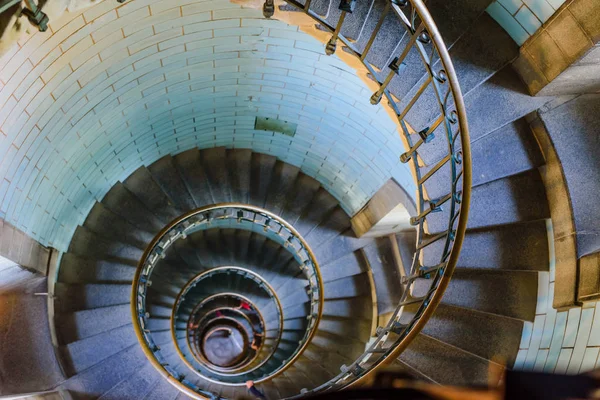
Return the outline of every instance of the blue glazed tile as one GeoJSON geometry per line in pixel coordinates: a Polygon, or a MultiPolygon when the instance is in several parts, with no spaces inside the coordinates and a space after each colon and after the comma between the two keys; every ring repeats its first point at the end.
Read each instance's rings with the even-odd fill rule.
{"type": "Polygon", "coordinates": [[[545,22],[554,14],[555,10],[546,0],[524,0],[526,4],[529,8],[537,17],[543,24],[545,22]]]}
{"type": "Polygon", "coordinates": [[[487,9],[487,11],[492,18],[501,26],[503,27],[518,45],[522,45],[529,37],[530,35],[505,8],[498,3],[492,3],[487,9]]]}
{"type": "Polygon", "coordinates": [[[515,15],[523,4],[523,0],[497,0],[497,2],[501,4],[510,14],[515,15]]]}
{"type": "Polygon", "coordinates": [[[535,34],[536,31],[540,28],[542,24],[540,20],[536,16],[527,6],[523,6],[515,16],[515,18],[524,29],[531,35],[535,34]]]}

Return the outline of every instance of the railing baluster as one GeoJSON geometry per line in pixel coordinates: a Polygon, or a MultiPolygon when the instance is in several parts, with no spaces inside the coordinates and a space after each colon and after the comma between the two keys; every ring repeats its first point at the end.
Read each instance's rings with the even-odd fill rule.
{"type": "Polygon", "coordinates": [[[448,200],[452,198],[452,194],[450,193],[445,196],[439,199],[435,200],[429,200],[429,208],[417,216],[415,217],[411,217],[410,221],[411,225],[416,225],[432,212],[441,211],[440,206],[447,202],[448,200]]]}
{"type": "Polygon", "coordinates": [[[360,57],[360,60],[363,61],[365,60],[374,42],[377,35],[380,30],[387,15],[389,11],[390,6],[390,2],[386,2],[385,6],[375,28],[370,37],[365,47],[365,48],[360,57]]]}
{"type": "Polygon", "coordinates": [[[334,32],[331,38],[328,42],[326,46],[326,55],[330,55],[334,54],[337,47],[337,41],[343,24],[346,16],[347,11],[342,11],[336,27],[334,32]]]}
{"type": "Polygon", "coordinates": [[[402,284],[405,284],[413,281],[419,278],[425,278],[429,279],[429,275],[433,272],[435,272],[445,267],[446,263],[445,262],[434,266],[426,267],[421,267],[418,272],[409,276],[406,276],[401,279],[402,284]]]}
{"type": "Polygon", "coordinates": [[[399,120],[403,120],[406,116],[407,114],[419,98],[427,88],[432,81],[432,77],[428,76],[426,80],[421,86],[417,92],[410,101],[398,117],[399,120]]]}
{"type": "Polygon", "coordinates": [[[400,56],[394,59],[389,66],[390,70],[386,78],[378,90],[378,91],[373,94],[370,101],[374,105],[379,103],[385,90],[395,75],[399,75],[401,71],[406,65],[404,62],[405,58],[407,57],[415,42],[424,30],[425,27],[422,23],[418,28],[416,32],[412,34],[410,39],[400,56]]]}
{"type": "Polygon", "coordinates": [[[430,142],[434,137],[434,132],[445,119],[442,115],[430,126],[417,133],[421,137],[414,146],[410,148],[407,152],[403,153],[400,158],[401,162],[405,163],[409,161],[422,144],[430,142]]]}
{"type": "Polygon", "coordinates": [[[452,157],[449,153],[448,155],[444,157],[441,161],[438,162],[438,164],[426,173],[418,182],[419,185],[421,185],[426,181],[449,161],[452,157]]]}
{"type": "Polygon", "coordinates": [[[416,250],[420,250],[447,236],[449,232],[445,231],[430,237],[429,239],[422,242],[417,246],[416,250]]]}

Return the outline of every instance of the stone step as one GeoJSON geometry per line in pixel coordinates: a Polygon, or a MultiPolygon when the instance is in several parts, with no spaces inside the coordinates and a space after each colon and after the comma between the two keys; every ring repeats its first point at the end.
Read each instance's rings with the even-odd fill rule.
{"type": "Polygon", "coordinates": [[[287,204],[281,214],[281,217],[289,223],[295,226],[296,223],[315,195],[320,187],[319,182],[309,176],[302,173],[299,173],[293,189],[290,193],[287,204]]]}
{"type": "Polygon", "coordinates": [[[153,238],[154,235],[147,231],[138,228],[127,221],[107,208],[101,203],[96,203],[88,215],[83,225],[84,227],[106,239],[117,239],[141,249],[145,248],[153,238]]]}
{"type": "Polygon", "coordinates": [[[227,167],[226,149],[223,147],[217,147],[201,151],[202,166],[203,166],[214,202],[219,203],[231,202],[232,198],[227,167]]]}
{"type": "Polygon", "coordinates": [[[227,152],[227,160],[229,176],[229,181],[231,185],[230,189],[232,198],[232,201],[247,204],[249,203],[249,199],[251,176],[250,178],[252,151],[249,149],[229,149],[227,152]]]}
{"type": "Polygon", "coordinates": [[[127,324],[94,336],[70,343],[59,348],[63,363],[66,367],[66,371],[69,377],[80,373],[133,345],[138,345],[137,339],[131,324],[127,324]]]}
{"type": "MultiPolygon", "coordinates": [[[[520,223],[467,230],[458,262],[458,268],[470,268],[504,270],[547,271],[549,267],[549,258],[548,235],[546,220],[538,220],[530,222],[520,223]]],[[[424,256],[424,265],[434,265],[439,262],[444,244],[442,240],[428,248],[424,256]]]]}
{"type": "Polygon", "coordinates": [[[59,298],[55,300],[55,311],[61,313],[125,304],[129,304],[131,293],[131,284],[69,284],[58,282],[55,286],[55,295],[59,298]]]}
{"type": "Polygon", "coordinates": [[[294,224],[294,226],[301,236],[307,237],[309,233],[327,219],[331,213],[338,205],[337,200],[323,188],[319,188],[310,202],[306,207],[299,219],[294,224]]]}
{"type": "MultiPolygon", "coordinates": [[[[544,160],[538,145],[525,118],[521,118],[502,127],[471,143],[473,180],[473,186],[477,186],[534,169],[544,165],[544,160]]],[[[427,190],[428,198],[433,199],[440,198],[449,193],[452,183],[450,164],[446,164],[431,177],[424,185],[427,190]]]]}
{"type": "Polygon", "coordinates": [[[275,168],[267,194],[267,199],[265,203],[265,209],[277,215],[280,215],[288,202],[290,192],[292,191],[300,170],[298,167],[279,161],[276,161],[275,168]]]}
{"type": "Polygon", "coordinates": [[[502,360],[509,368],[513,365],[519,348],[524,322],[519,320],[473,310],[441,304],[421,332],[425,334],[446,343],[489,360],[495,359],[502,360]]]}
{"type": "Polygon", "coordinates": [[[140,167],[127,178],[123,183],[126,188],[132,193],[155,215],[165,224],[174,219],[183,212],[175,207],[176,201],[168,197],[154,179],[149,170],[145,167],[140,167]]]}
{"type": "Polygon", "coordinates": [[[125,304],[85,310],[77,311],[70,313],[56,315],[56,322],[58,339],[60,344],[67,344],[93,336],[131,323],[130,304],[125,304]]]}
{"type": "Polygon", "coordinates": [[[130,283],[134,277],[136,264],[133,260],[128,263],[116,263],[111,261],[97,260],[81,256],[71,253],[65,253],[61,258],[58,281],[71,284],[80,283],[130,283]]]}
{"type": "Polygon", "coordinates": [[[83,227],[78,226],[69,246],[69,251],[83,257],[104,260],[123,260],[124,263],[132,264],[138,261],[143,254],[143,250],[133,246],[118,241],[103,238],[83,227]]]}
{"type": "Polygon", "coordinates": [[[155,234],[162,229],[163,224],[160,219],[148,210],[142,202],[121,183],[117,182],[108,192],[101,201],[104,206],[113,212],[137,227],[150,233],[155,234]]]}
{"type": "Polygon", "coordinates": [[[202,164],[202,159],[200,151],[195,148],[178,154],[174,157],[174,161],[176,168],[193,200],[195,207],[200,207],[216,203],[215,197],[211,191],[209,180],[205,169],[202,164]]]}
{"type": "MultiPolygon", "coordinates": [[[[545,188],[538,171],[531,170],[524,173],[512,176],[472,188],[471,201],[469,212],[468,228],[473,229],[545,219],[550,217],[545,188]]],[[[441,232],[447,229],[449,218],[449,207],[444,207],[443,211],[431,214],[427,219],[430,232],[441,232]]]]}
{"type": "Polygon", "coordinates": [[[267,198],[269,187],[272,180],[277,159],[273,156],[259,153],[253,153],[251,159],[251,174],[249,200],[251,204],[259,207],[264,208],[267,198]]]}
{"type": "Polygon", "coordinates": [[[167,197],[172,200],[176,207],[184,212],[189,211],[197,207],[197,206],[187,188],[175,164],[174,158],[170,156],[166,156],[151,164],[148,168],[154,180],[162,190],[167,197]]]}
{"type": "MultiPolygon", "coordinates": [[[[487,80],[500,70],[518,55],[518,47],[503,28],[498,25],[489,15],[483,13],[464,34],[458,42],[452,46],[449,52],[464,96],[487,80]]],[[[440,107],[433,87],[431,84],[419,98],[408,113],[406,117],[407,122],[418,132],[427,126],[440,115],[440,107]]],[[[403,110],[425,82],[429,75],[422,74],[418,82],[416,82],[409,92],[405,93],[397,91],[394,85],[390,85],[390,91],[401,100],[399,108],[403,110]]],[[[439,62],[432,66],[433,71],[437,73],[443,66],[439,62]]],[[[444,94],[448,89],[447,84],[440,85],[444,94]]],[[[396,80],[402,80],[401,74],[396,80]]],[[[415,61],[422,64],[421,60],[415,61]]],[[[410,63],[408,68],[413,67],[410,63]]]]}
{"type": "Polygon", "coordinates": [[[154,383],[163,378],[149,362],[129,377],[122,381],[106,392],[98,400],[131,400],[143,398],[150,393],[154,383]]]}
{"type": "Polygon", "coordinates": [[[158,379],[156,383],[143,399],[148,400],[175,400],[179,396],[180,392],[172,385],[165,379],[158,379]]]}
{"type": "Polygon", "coordinates": [[[148,362],[140,346],[136,344],[116,354],[111,356],[102,362],[87,370],[72,377],[60,386],[61,389],[68,390],[73,393],[84,393],[91,398],[97,398],[114,387],[116,385],[129,377],[148,362]]]}
{"type": "Polygon", "coordinates": [[[461,269],[456,269],[441,303],[528,321],[534,321],[537,300],[538,280],[538,272],[522,271],[512,271],[461,269]]]}
{"type": "Polygon", "coordinates": [[[484,359],[444,343],[424,334],[419,334],[411,343],[407,349],[399,356],[400,360],[435,382],[444,385],[460,386],[487,385],[488,361],[484,359]]]}

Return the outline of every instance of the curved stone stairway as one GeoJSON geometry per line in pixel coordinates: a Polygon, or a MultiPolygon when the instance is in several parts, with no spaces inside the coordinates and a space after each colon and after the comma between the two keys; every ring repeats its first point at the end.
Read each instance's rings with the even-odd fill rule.
{"type": "MultiPolygon", "coordinates": [[[[57,290],[57,323],[62,352],[69,374],[74,376],[66,386],[97,397],[105,392],[108,397],[123,376],[115,364],[122,365],[123,373],[132,372],[127,368],[143,364],[144,358],[132,332],[129,306],[131,281],[137,261],[151,238],[175,215],[208,204],[227,202],[245,202],[277,211],[293,223],[313,248],[320,249],[319,245],[349,234],[349,219],[334,199],[311,178],[272,157],[247,151],[218,148],[201,151],[194,149],[173,157],[167,156],[147,168],[140,168],[122,184],[117,184],[92,210],[84,225],[77,230],[68,252],[62,257],[57,290]]],[[[212,229],[189,236],[187,242],[165,258],[164,264],[178,266],[167,272],[156,272],[149,296],[150,329],[166,332],[163,343],[158,343],[173,365],[185,367],[175,352],[168,328],[171,307],[180,290],[193,275],[218,266],[233,265],[257,272],[275,289],[282,303],[285,320],[281,347],[297,342],[307,316],[304,304],[309,299],[304,288],[306,281],[298,275],[297,264],[289,253],[261,235],[236,229],[212,229]]],[[[342,364],[351,362],[362,352],[370,335],[372,315],[371,289],[365,266],[350,252],[344,265],[322,265],[325,298],[323,319],[314,340],[293,366],[263,388],[275,398],[297,394],[301,388],[311,388],[334,376],[342,364]]],[[[228,291],[244,294],[240,283],[228,282],[211,288],[211,294],[228,291]]],[[[226,395],[232,395],[232,388],[207,383],[207,388],[226,395]]],[[[157,385],[170,385],[155,373],[144,368],[157,385]]],[[[263,300],[266,319],[274,310],[263,300]]],[[[138,373],[132,379],[147,380],[138,373]]],[[[179,371],[192,377],[193,371],[179,371]]]]}
{"type": "MultiPolygon", "coordinates": [[[[283,217],[301,233],[314,250],[325,280],[325,312],[314,340],[295,365],[273,381],[260,386],[270,398],[286,397],[314,387],[337,374],[341,365],[350,363],[363,349],[371,334],[372,310],[368,274],[370,269],[374,277],[380,316],[391,309],[396,293],[394,254],[389,238],[355,239],[349,227],[349,218],[334,199],[313,179],[272,157],[244,150],[218,148],[207,150],[190,150],[173,157],[167,156],[147,168],[140,168],[123,183],[118,183],[91,211],[84,225],[78,228],[67,253],[62,257],[57,292],[57,324],[63,359],[71,377],[63,386],[84,397],[161,399],[183,397],[154,371],[141,351],[132,330],[129,306],[130,284],[136,265],[147,243],[168,222],[184,212],[203,205],[231,201],[256,205],[283,217]]],[[[535,315],[538,271],[548,269],[547,219],[549,215],[544,188],[537,169],[544,163],[524,116],[552,99],[527,97],[521,83],[507,64],[518,53],[515,44],[484,12],[490,0],[469,0],[457,6],[438,0],[427,4],[449,48],[461,82],[471,129],[474,183],[468,230],[458,265],[440,307],[422,332],[395,363],[417,377],[442,384],[486,384],[488,360],[504,361],[510,368],[516,357],[524,321],[532,321],[535,315]]],[[[358,2],[341,31],[364,48],[375,28],[385,2],[358,2]]],[[[386,74],[392,52],[402,37],[403,30],[386,17],[366,59],[386,74]]],[[[409,66],[403,79],[394,78],[389,88],[400,101],[416,91],[424,72],[409,66]]],[[[447,190],[448,172],[442,169],[427,183],[428,199],[443,197],[447,190]]],[[[334,26],[340,13],[330,0],[314,0],[310,6],[334,26]]],[[[408,118],[417,129],[434,117],[427,113],[429,103],[425,95],[408,118]]],[[[434,140],[418,154],[424,165],[434,165],[439,159],[441,144],[434,140]]],[[[407,268],[411,255],[409,234],[393,236],[403,250],[402,258],[407,268]]],[[[214,238],[211,252],[233,235],[243,254],[244,242],[234,233],[221,232],[221,238],[214,238]]],[[[442,228],[433,219],[429,226],[430,234],[442,228]]],[[[287,287],[283,277],[278,284],[270,283],[279,290],[287,287]]],[[[238,395],[225,388],[222,396],[238,395]]]]}

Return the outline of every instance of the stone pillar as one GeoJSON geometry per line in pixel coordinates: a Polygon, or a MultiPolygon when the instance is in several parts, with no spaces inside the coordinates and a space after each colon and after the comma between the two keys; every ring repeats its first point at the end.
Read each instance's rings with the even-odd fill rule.
{"type": "Polygon", "coordinates": [[[513,65],[532,95],[546,96],[551,95],[571,95],[593,93],[600,91],[600,0],[568,0],[537,32],[524,43],[520,50],[520,54],[513,65]]]}

